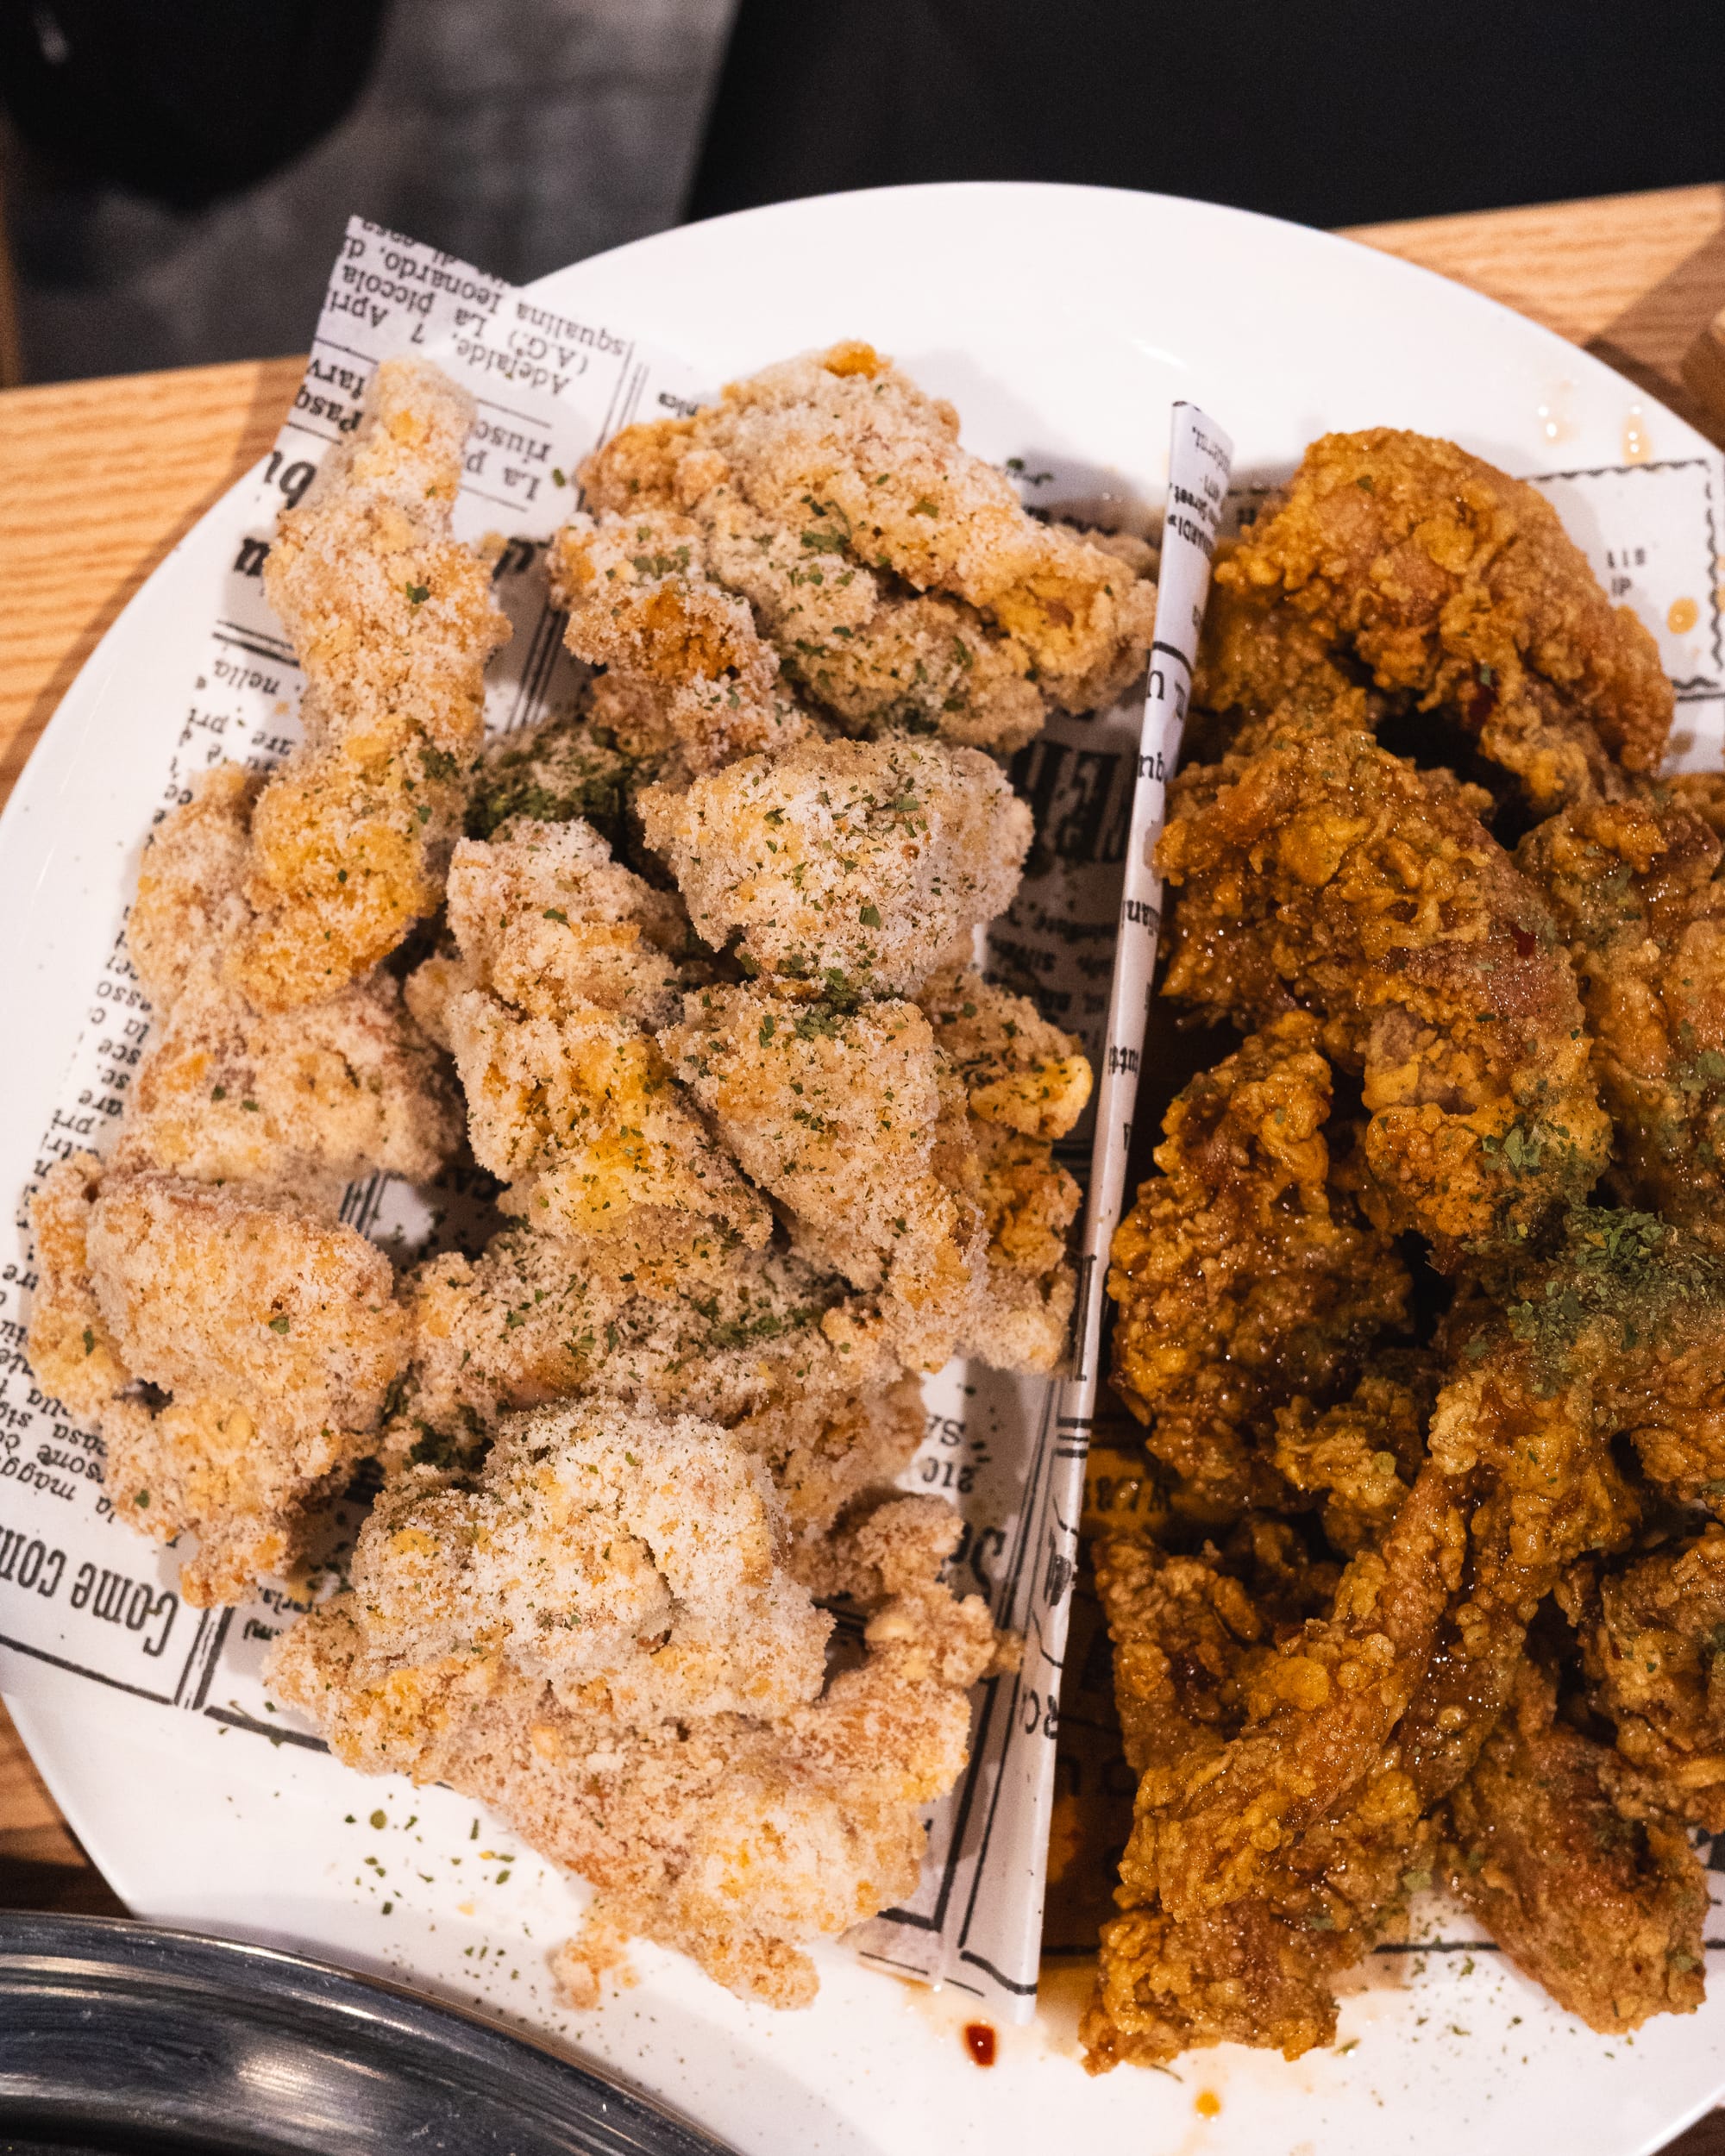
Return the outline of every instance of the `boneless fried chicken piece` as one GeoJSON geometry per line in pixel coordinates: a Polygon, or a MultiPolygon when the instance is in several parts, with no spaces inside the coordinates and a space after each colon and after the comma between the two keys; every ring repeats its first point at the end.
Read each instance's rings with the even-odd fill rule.
{"type": "Polygon", "coordinates": [[[1224,1520],[1251,1501],[1285,1502],[1288,1491],[1270,1456],[1276,1410],[1301,1397],[1327,1404],[1351,1384],[1375,1338],[1405,1319],[1409,1278],[1389,1239],[1361,1218],[1325,1138],[1333,1087],[1315,1019],[1297,1012],[1276,1020],[1213,1070],[1195,1077],[1169,1108],[1156,1160],[1161,1175],[1145,1182],[1115,1235],[1107,1291],[1117,1305],[1113,1382],[1148,1431],[1146,1444],[1182,1479],[1186,1503],[1224,1520]]]}
{"type": "Polygon", "coordinates": [[[1618,1752],[1658,1783],[1668,1804],[1713,1833],[1725,1833],[1725,1532],[1714,1526],[1701,1536],[1609,1570],[1580,1567],[1560,1596],[1578,1630],[1590,1703],[1616,1725],[1618,1752]]]}
{"type": "Polygon", "coordinates": [[[771,1483],[732,1437],[687,1417],[672,1422],[611,1403],[581,1402],[506,1421],[480,1474],[455,1484],[421,1470],[386,1496],[360,1536],[353,1587],[294,1627],[274,1652],[271,1680],[279,1696],[310,1714],[347,1764],[443,1781],[497,1808],[543,1855],[582,1874],[599,1890],[587,1935],[565,1952],[564,1973],[591,2000],[605,1942],[633,1933],[686,1951],[722,1984],[783,2005],[806,2003],[816,1984],[803,1945],[874,1913],[914,1883],[923,1841],[916,1807],[950,1784],[964,1761],[967,1687],[994,1651],[985,1605],[954,1602],[935,1577],[957,1535],[956,1517],[932,1526],[928,1501],[902,1499],[875,1508],[850,1532],[839,1569],[876,1582],[862,1666],[825,1681],[822,1649],[829,1623],[784,1569],[782,1526],[771,1483]]]}
{"type": "Polygon", "coordinates": [[[662,1034],[665,1051],[746,1174],[782,1206],[800,1255],[864,1289],[882,1289],[905,1330],[905,1359],[931,1369],[946,1361],[964,1331],[983,1259],[983,1226],[976,1193],[963,1187],[978,1180],[963,1086],[937,1052],[928,1020],[913,1004],[885,1000],[848,1011],[787,1000],[753,987],[704,989],[687,997],[682,1023],[662,1034]]]}
{"type": "Polygon", "coordinates": [[[1705,796],[1680,787],[1622,802],[1579,804],[1534,827],[1518,849],[1517,864],[1546,895],[1567,945],[1586,1011],[1593,1063],[1600,1090],[1616,1126],[1619,1176],[1629,1198],[1698,1231],[1716,1232],[1725,1212],[1725,878],[1719,874],[1725,845],[1704,812],[1705,796]]]}
{"type": "Polygon", "coordinates": [[[750,757],[697,781],[681,794],[650,788],[640,799],[647,842],[668,861],[686,900],[696,934],[715,950],[733,940],[744,967],[830,996],[912,994],[967,942],[974,928],[1001,911],[1014,892],[1032,836],[1032,817],[995,765],[980,751],[903,740],[869,743],[810,741],[775,759],[750,757]]]}
{"type": "Polygon", "coordinates": [[[159,1174],[107,1175],[87,1156],[53,1170],[37,1201],[35,1225],[45,1271],[31,1332],[32,1357],[42,1382],[64,1387],[67,1405],[97,1421],[108,1448],[106,1486],[120,1518],[166,1540],[190,1530],[200,1546],[182,1569],[182,1593],[194,1603],[240,1601],[262,1573],[281,1570],[299,1549],[309,1513],[365,1449],[405,1357],[405,1328],[387,1258],[348,1227],[305,1217],[284,1194],[206,1187],[159,1174]],[[157,1404],[133,1388],[141,1382],[166,1397],[157,1404]]]}
{"type": "Polygon", "coordinates": [[[1557,1720],[1554,1679],[1530,1660],[1521,1667],[1510,1707],[1486,1741],[1478,1762],[1449,1802],[1448,1885],[1518,1965],[1567,2009],[1602,2033],[1627,2033],[1659,2012],[1693,2012],[1703,1999],[1703,1927],[1709,1903],[1706,1876],[1678,1818],[1663,1809],[1647,1786],[1607,1749],[1557,1720]]]}
{"type": "Polygon", "coordinates": [[[137,889],[125,924],[128,953],[158,1018],[167,1013],[191,975],[211,952],[223,957],[250,925],[251,912],[244,894],[253,813],[265,780],[235,763],[216,764],[194,780],[186,800],[167,813],[151,832],[140,866],[137,889]]]}
{"type": "Polygon", "coordinates": [[[1219,586],[1242,599],[1286,603],[1305,616],[1319,642],[1362,660],[1382,690],[1410,693],[1423,709],[1446,707],[1478,736],[1482,753],[1515,774],[1539,809],[1623,787],[1613,764],[1641,774],[1657,769],[1672,716],[1672,694],[1652,636],[1628,607],[1614,609],[1550,505],[1538,492],[1446,442],[1395,429],[1326,436],[1310,446],[1290,486],[1216,569],[1219,586]]]}
{"type": "Polygon", "coordinates": [[[634,756],[598,736],[586,716],[560,713],[536,725],[508,731],[489,744],[473,773],[464,816],[465,836],[480,841],[511,837],[517,819],[555,824],[579,819],[593,827],[613,849],[626,849],[629,805],[633,794],[657,768],[654,760],[634,756]]]}
{"type": "Polygon", "coordinates": [[[360,431],[329,454],[302,503],[282,512],[265,570],[265,585],[306,673],[305,743],[266,784],[253,816],[246,895],[256,914],[231,956],[230,975],[260,1009],[285,1009],[326,998],[379,962],[439,900],[438,856],[460,822],[467,772],[480,744],[485,663],[509,634],[484,561],[451,536],[450,521],[474,403],[434,367],[396,358],[378,367],[360,431]]]}
{"type": "Polygon", "coordinates": [[[569,612],[565,640],[574,655],[615,675],[630,693],[596,705],[621,749],[632,755],[668,758],[678,776],[712,770],[741,755],[785,748],[808,730],[807,718],[778,686],[778,659],[756,630],[748,604],[706,574],[699,527],[673,512],[642,510],[622,517],[577,517],[558,532],[549,556],[554,596],[569,612]]]}
{"type": "Polygon", "coordinates": [[[1118,552],[1026,515],[1007,476],[960,448],[952,407],[929,398],[866,344],[850,343],[763,371],[688,419],[625,429],[582,469],[593,499],[622,515],[647,504],[684,511],[704,525],[717,573],[750,599],[793,671],[850,724],[877,727],[900,718],[996,749],[1017,746],[1035,730],[1030,695],[1075,711],[1113,701],[1141,667],[1151,632],[1155,591],[1118,552]]]}
{"type": "Polygon", "coordinates": [[[323,1003],[285,1012],[255,1012],[206,959],[189,978],[146,1051],[113,1161],[119,1170],[159,1169],[198,1181],[269,1183],[329,1202],[354,1178],[378,1169],[423,1181],[431,1179],[456,1150],[461,1128],[460,1108],[434,1050],[404,1009],[399,985],[382,974],[351,985],[323,1003]]]}
{"type": "Polygon", "coordinates": [[[1584,1197],[1603,1166],[1610,1128],[1595,1094],[1575,978],[1546,906],[1477,820],[1474,793],[1389,755],[1362,731],[1323,737],[1272,731],[1251,754],[1187,773],[1174,789],[1173,817],[1157,850],[1158,865],[1179,893],[1165,993],[1213,1012],[1259,1025],[1299,1005],[1320,1015],[1325,1051],[1364,1075],[1366,1210],[1385,1229],[1417,1228],[1449,1263],[1465,1244],[1525,1237],[1558,1205],[1584,1197]]]}
{"type": "Polygon", "coordinates": [[[451,1254],[423,1265],[411,1281],[414,1376],[406,1412],[392,1428],[385,1456],[436,1460],[460,1451],[467,1431],[492,1423],[501,1411],[541,1406],[582,1392],[723,1425],[767,1464],[783,1500],[787,1526],[799,1548],[865,1488],[889,1482],[910,1459],[924,1428],[919,1389],[902,1372],[878,1317],[835,1282],[776,1248],[752,1251],[714,1238],[680,1251],[674,1264],[619,1259],[614,1248],[508,1229],[475,1261],[451,1254]]]}

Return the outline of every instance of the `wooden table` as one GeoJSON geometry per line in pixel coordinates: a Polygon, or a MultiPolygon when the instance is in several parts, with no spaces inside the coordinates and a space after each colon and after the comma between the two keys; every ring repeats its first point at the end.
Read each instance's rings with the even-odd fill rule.
{"type": "MultiPolygon", "coordinates": [[[[167,549],[271,442],[300,376],[301,360],[290,358],[0,392],[0,800],[3,799],[67,686],[129,597],[167,549]]],[[[1725,412],[1706,410],[1683,381],[1684,357],[1725,304],[1725,184],[1621,197],[1360,229],[1349,235],[1444,273],[1511,306],[1589,350],[1725,445],[1725,412]]],[[[0,1905],[119,1909],[60,1818],[0,1708],[0,1905]]],[[[1678,2143],[1684,2156],[1725,2156],[1725,2112],[1678,2143]]]]}

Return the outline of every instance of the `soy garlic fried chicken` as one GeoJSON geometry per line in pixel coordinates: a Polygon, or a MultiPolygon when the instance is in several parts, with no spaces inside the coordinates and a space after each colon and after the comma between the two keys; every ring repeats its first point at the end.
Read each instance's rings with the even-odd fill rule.
{"type": "Polygon", "coordinates": [[[1320,1017],[1325,1052],[1363,1076],[1366,1112],[1362,1204],[1383,1229],[1418,1228],[1449,1263],[1464,1244],[1525,1237],[1557,1206],[1584,1196],[1603,1166],[1610,1131],[1595,1092],[1574,976],[1546,906],[1477,820],[1476,797],[1442,773],[1421,773],[1359,731],[1330,736],[1273,730],[1252,753],[1189,771],[1174,787],[1172,818],[1157,849],[1158,866],[1179,894],[1164,993],[1209,1012],[1260,1025],[1300,1006],[1320,1017]]]}
{"type": "Polygon", "coordinates": [[[1107,1291],[1117,1305],[1113,1382],[1147,1430],[1146,1445],[1177,1476],[1182,1504],[1203,1517],[1228,1521],[1246,1504],[1284,1502],[1289,1489],[1272,1457],[1276,1412],[1299,1399],[1327,1404],[1350,1387],[1377,1336],[1403,1321],[1410,1282],[1389,1239],[1363,1219],[1326,1138],[1333,1084],[1316,1019],[1296,1012],[1276,1020],[1214,1069],[1195,1078],[1170,1107],[1156,1160],[1161,1175],[1144,1183],[1114,1238],[1107,1291]]]}
{"type": "Polygon", "coordinates": [[[681,516],[697,532],[710,573],[746,599],[798,686],[854,733],[908,730],[1009,753],[1038,732],[1049,706],[1078,711],[1113,701],[1143,665],[1155,609],[1145,550],[1108,547],[1026,516],[1007,477],[958,447],[957,417],[864,344],[849,343],[764,371],[688,418],[629,427],[588,460],[580,474],[590,501],[624,523],[638,513],[681,516]]]}
{"type": "Polygon", "coordinates": [[[1534,827],[1518,849],[1517,863],[1548,900],[1580,983],[1596,1081],[1616,1129],[1616,1175],[1628,1197],[1698,1232],[1718,1236],[1725,1221],[1725,878],[1719,874],[1725,847],[1706,813],[1706,793],[1681,780],[1644,798],[1578,805],[1534,827]]]}
{"type": "Polygon", "coordinates": [[[474,408],[470,398],[433,367],[398,357],[378,367],[359,432],[329,454],[302,503],[282,512],[265,569],[265,587],[288,633],[307,680],[304,744],[267,783],[252,820],[246,896],[255,914],[229,959],[230,976],[260,1009],[284,1010],[326,999],[380,962],[440,900],[440,857],[459,822],[466,774],[480,744],[485,663],[509,636],[485,561],[451,536],[450,519],[474,408]]]}
{"type": "Polygon", "coordinates": [[[1579,1567],[1559,1596],[1577,1628],[1590,1704],[1615,1726],[1617,1752],[1656,1782],[1667,1806],[1714,1833],[1725,1833],[1725,1531],[1711,1526],[1697,1538],[1638,1558],[1614,1572],[1579,1567]]]}
{"type": "Polygon", "coordinates": [[[675,874],[697,936],[716,950],[733,942],[745,969],[830,997],[912,995],[938,967],[967,952],[972,931],[1003,910],[1016,888],[1032,834],[1031,816],[990,759],[975,750],[902,740],[873,743],[809,741],[775,758],[750,757],[676,793],[656,787],[640,799],[645,837],[675,874]]]}
{"type": "MultiPolygon", "coordinates": [[[[1537,491],[1445,441],[1380,428],[1314,442],[1289,486],[1215,570],[1222,591],[1266,611],[1286,606],[1304,618],[1318,644],[1364,662],[1379,689],[1411,696],[1421,709],[1446,708],[1477,736],[1482,754],[1515,774],[1536,809],[1627,790],[1621,775],[1656,770],[1672,721],[1673,696],[1652,636],[1629,608],[1613,608],[1551,506],[1537,491]]],[[[1270,622],[1266,635],[1286,652],[1298,639],[1270,622]]],[[[1249,664],[1232,700],[1248,700],[1249,664]]]]}
{"type": "Polygon", "coordinates": [[[1623,1770],[1609,1751],[1557,1720],[1554,1680],[1529,1661],[1521,1666],[1511,1704],[1487,1740],[1478,1762],[1449,1802],[1448,1884],[1521,1968],[1591,2028],[1608,2034],[1632,2031],[1657,2012],[1693,2012],[1703,2001],[1703,1927],[1709,1905],[1706,1874],[1680,1823],[1634,1771],[1623,1770]]]}
{"type": "Polygon", "coordinates": [[[816,1982],[803,1946],[872,1914],[913,1885],[923,1846],[917,1807],[951,1783],[965,1758],[966,1687],[988,1663],[994,1642],[983,1604],[954,1601],[934,1577],[957,1529],[946,1508],[914,1498],[886,1503],[842,1537],[834,1558],[870,1610],[863,1664],[827,1679],[823,1650],[830,1624],[785,1570],[782,1523],[771,1481],[718,1426],[590,1401],[507,1420],[478,1476],[452,1482],[421,1469],[386,1497],[361,1534],[352,1589],[304,1619],[274,1651],[271,1680],[279,1696],[310,1714],[348,1764],[442,1780],[494,1807],[543,1852],[599,1889],[586,1937],[565,1950],[565,1975],[590,1999],[616,1934],[636,1934],[682,1950],[731,1990],[785,2005],[808,2002],[816,1982]]]}

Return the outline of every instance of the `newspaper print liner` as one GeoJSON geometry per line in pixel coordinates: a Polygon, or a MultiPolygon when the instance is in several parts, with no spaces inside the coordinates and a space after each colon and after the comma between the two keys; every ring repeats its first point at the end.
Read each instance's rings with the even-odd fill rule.
{"type": "MultiPolygon", "coordinates": [[[[480,405],[455,523],[462,536],[505,534],[496,588],[516,630],[487,680],[487,730],[499,734],[565,709],[580,684],[544,592],[543,547],[576,500],[571,474],[590,448],[630,420],[691,409],[710,388],[685,363],[605,323],[573,320],[457,260],[357,219],[332,273],[306,374],[277,443],[258,470],[254,500],[162,776],[158,814],[185,798],[193,775],[223,759],[267,766],[294,746],[300,676],[261,592],[260,570],[279,508],[301,496],[327,446],[354,428],[370,371],[390,353],[417,349],[470,387],[480,405]]],[[[176,1560],[117,1523],[101,1489],[102,1445],[33,1384],[22,1350],[31,1287],[28,1200],[52,1160],[78,1150],[106,1150],[148,1029],[147,1005],[118,943],[91,985],[84,1025],[18,1210],[16,1254],[0,1266],[0,1691],[46,1702],[93,1683],[131,1695],[169,1732],[178,1714],[321,1752],[322,1741],[267,1705],[260,1672],[270,1641],[301,1606],[279,1587],[234,1610],[192,1611],[179,1601],[176,1560]]],[[[955,1365],[926,1385],[927,1435],[905,1482],[953,1498],[964,1519],[954,1583],[987,1594],[998,1621],[1022,1621],[1038,1593],[1043,1677],[988,1680],[977,1691],[972,1768],[932,1818],[929,1860],[913,1906],[878,1918],[857,1943],[874,1957],[975,1990],[1004,2021],[1026,2019],[1033,1999],[1046,1820],[1035,1808],[1051,1774],[1071,1548],[1046,1475],[1031,1489],[1029,1467],[1056,1411],[1051,1385],[955,1365]]],[[[1057,717],[1014,763],[1013,780],[1036,811],[1038,839],[1019,895],[990,934],[991,954],[1101,1062],[1142,711],[1128,704],[1078,718],[1057,717]]],[[[1716,766],[1725,725],[1725,663],[1711,595],[1722,534],[1710,461],[1697,459],[1556,473],[1540,482],[1615,597],[1632,596],[1679,680],[1676,761],[1690,768],[1716,766]],[[1675,611],[1703,593],[1703,664],[1675,611]]],[[[418,1192],[377,1175],[349,1188],[343,1217],[395,1250],[423,1248],[460,1210],[459,1189],[418,1192]]],[[[1081,1180],[1089,1166],[1088,1122],[1061,1149],[1081,1180]]],[[[242,1771],[268,1774],[269,1745],[234,1754],[242,1771]]],[[[1032,502],[1053,474],[1014,470],[1032,502]]]]}

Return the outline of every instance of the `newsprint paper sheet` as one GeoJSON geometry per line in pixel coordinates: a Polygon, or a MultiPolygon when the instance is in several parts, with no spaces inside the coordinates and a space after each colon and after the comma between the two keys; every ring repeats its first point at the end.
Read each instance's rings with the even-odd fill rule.
{"type": "MultiPolygon", "coordinates": [[[[185,684],[185,720],[161,775],[160,812],[185,798],[191,778],[216,761],[272,764],[294,746],[301,677],[263,595],[260,573],[278,509],[302,494],[327,446],[354,429],[369,373],[390,353],[411,349],[435,360],[474,392],[480,408],[456,518],[463,536],[503,536],[497,588],[516,628],[487,688],[487,725],[501,733],[565,708],[580,686],[543,575],[544,543],[576,501],[573,472],[593,446],[630,421],[687,410],[718,387],[616,324],[568,319],[480,270],[356,220],[332,275],[305,379],[276,446],[258,470],[251,510],[196,673],[185,684]]],[[[954,1583],[987,1594],[998,1621],[1037,1626],[1050,1651],[977,1688],[970,1769],[932,1818],[928,1862],[913,1904],[863,1926],[855,1942],[871,1959],[975,1991],[1001,2020],[1027,2019],[1035,1990],[1045,1825],[1075,1521],[1054,1485],[1072,1483],[1076,1445],[1051,1482],[1058,1387],[957,1364],[926,1385],[927,1432],[906,1484],[951,1497],[964,1517],[954,1583]]],[[[260,1775],[275,1742],[318,1743],[266,1703],[260,1672],[268,1644],[298,1607],[280,1586],[235,1610],[196,1611],[179,1600],[176,1557],[117,1522],[102,1490],[102,1443],[34,1385],[22,1349],[33,1283],[26,1191],[19,1194],[14,1250],[0,1266],[0,1691],[39,1700],[94,1684],[129,1695],[171,1733],[174,1715],[198,1716],[253,1737],[260,1775]]],[[[1013,779],[1036,812],[1038,837],[1021,891],[991,936],[993,959],[1099,1056],[1109,1033],[1109,993],[1143,711],[1142,696],[1111,711],[1056,721],[1014,763],[1013,779]]],[[[1725,729],[1725,662],[1716,592],[1724,536],[1717,459],[1555,473],[1540,482],[1610,591],[1653,627],[1678,688],[1678,763],[1716,767],[1725,729]]],[[[38,1152],[36,1175],[72,1150],[107,1150],[148,1033],[150,1012],[122,947],[91,983],[84,1029],[38,1152]]],[[[461,1198],[374,1177],[348,1190],[343,1216],[404,1257],[449,1230],[461,1198]]],[[[1087,1120],[1063,1149],[1075,1173],[1088,1171],[1092,1131],[1087,1120]]]]}

